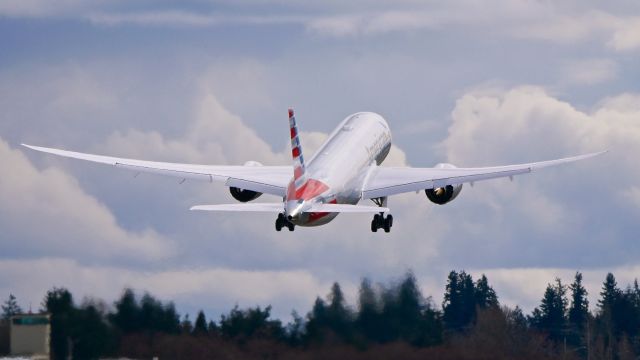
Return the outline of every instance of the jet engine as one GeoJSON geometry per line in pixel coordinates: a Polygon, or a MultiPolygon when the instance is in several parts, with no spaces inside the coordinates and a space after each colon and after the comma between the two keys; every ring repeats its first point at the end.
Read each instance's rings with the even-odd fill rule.
{"type": "MultiPolygon", "coordinates": [[[[256,199],[262,195],[262,193],[230,186],[229,190],[233,198],[241,202],[248,202],[256,199]]],[[[254,161],[249,161],[244,164],[244,166],[262,166],[262,164],[258,162],[254,161]]]]}
{"type": "MultiPolygon", "coordinates": [[[[435,188],[431,189],[426,189],[425,193],[428,199],[432,202],[439,205],[443,205],[450,202],[458,196],[462,189],[462,184],[458,185],[447,185],[444,187],[435,188]]],[[[455,168],[453,164],[441,163],[435,166],[435,168],[455,168]]]]}

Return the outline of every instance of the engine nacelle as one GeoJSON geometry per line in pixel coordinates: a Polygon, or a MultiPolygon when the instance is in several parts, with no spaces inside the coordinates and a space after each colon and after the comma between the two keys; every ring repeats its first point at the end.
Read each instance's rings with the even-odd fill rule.
{"type": "Polygon", "coordinates": [[[242,189],[235,187],[230,187],[229,190],[233,198],[241,202],[248,202],[256,199],[262,195],[262,193],[257,192],[249,190],[242,189]]]}
{"type": "MultiPolygon", "coordinates": [[[[256,199],[262,195],[262,193],[230,186],[229,190],[233,198],[241,202],[248,202],[256,199]]],[[[243,166],[262,166],[262,164],[258,162],[254,161],[247,161],[243,166]]]]}
{"type": "MultiPolygon", "coordinates": [[[[455,199],[459,194],[463,186],[462,184],[458,185],[447,185],[443,187],[431,189],[426,189],[425,193],[428,199],[432,202],[439,205],[443,205],[455,199]]],[[[435,168],[456,168],[453,164],[441,163],[435,166],[435,168]]]]}

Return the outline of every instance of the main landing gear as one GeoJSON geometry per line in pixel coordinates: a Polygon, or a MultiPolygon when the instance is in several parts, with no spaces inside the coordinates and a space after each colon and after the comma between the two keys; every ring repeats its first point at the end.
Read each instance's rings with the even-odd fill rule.
{"type": "MultiPolygon", "coordinates": [[[[389,233],[391,228],[393,224],[393,216],[388,214],[385,218],[384,212],[379,212],[381,213],[375,215],[371,223],[371,231],[376,233],[378,229],[384,229],[385,233],[389,233]]],[[[387,202],[387,197],[381,197],[372,199],[375,204],[380,207],[385,207],[387,202]]]]}
{"type": "Polygon", "coordinates": [[[296,225],[292,223],[285,218],[284,214],[280,213],[279,213],[277,218],[275,222],[275,227],[276,231],[281,231],[283,227],[287,227],[289,231],[294,231],[296,225]]]}
{"type": "Polygon", "coordinates": [[[392,215],[388,215],[385,217],[383,213],[380,213],[375,215],[371,223],[371,231],[376,233],[378,229],[383,229],[386,233],[390,232],[390,230],[393,224],[393,217],[392,215]]]}

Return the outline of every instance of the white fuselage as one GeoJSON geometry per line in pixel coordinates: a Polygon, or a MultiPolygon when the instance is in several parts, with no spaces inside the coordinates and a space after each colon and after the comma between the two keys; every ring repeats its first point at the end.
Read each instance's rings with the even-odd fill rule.
{"type": "Polygon", "coordinates": [[[389,127],[385,120],[378,114],[370,112],[361,112],[349,116],[341,122],[310,160],[306,166],[308,181],[314,186],[309,186],[304,191],[293,196],[291,189],[292,184],[285,200],[286,206],[286,214],[291,222],[301,226],[315,226],[325,224],[336,217],[338,213],[322,213],[304,212],[307,207],[314,203],[357,204],[361,197],[361,191],[373,165],[380,165],[386,157],[391,147],[391,135],[389,127]]]}

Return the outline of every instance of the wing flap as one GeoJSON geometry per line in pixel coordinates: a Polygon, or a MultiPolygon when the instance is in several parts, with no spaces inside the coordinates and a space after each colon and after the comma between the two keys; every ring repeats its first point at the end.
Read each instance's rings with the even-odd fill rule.
{"type": "Polygon", "coordinates": [[[606,151],[582,155],[554,160],[514,165],[491,167],[469,168],[390,168],[381,167],[374,169],[372,175],[362,191],[362,199],[373,198],[388,196],[402,193],[442,187],[448,185],[456,185],[466,183],[525,174],[541,168],[587,159],[607,152],[606,151]]]}

